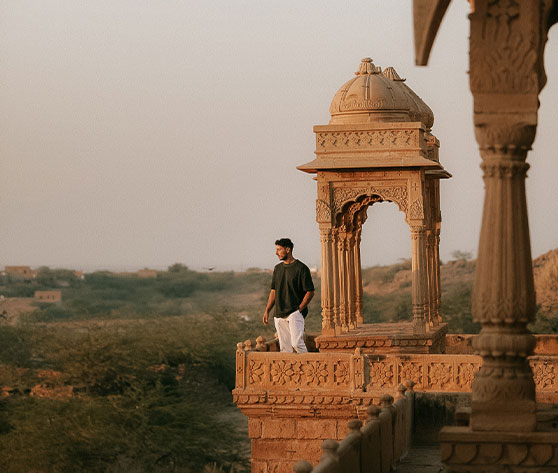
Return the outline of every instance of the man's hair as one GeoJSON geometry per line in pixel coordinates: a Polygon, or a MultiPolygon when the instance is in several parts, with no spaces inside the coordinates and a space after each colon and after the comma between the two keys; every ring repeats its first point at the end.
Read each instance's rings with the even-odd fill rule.
{"type": "Polygon", "coordinates": [[[292,251],[294,246],[293,242],[288,238],[282,238],[275,241],[275,245],[278,245],[284,248],[288,248],[292,251]]]}

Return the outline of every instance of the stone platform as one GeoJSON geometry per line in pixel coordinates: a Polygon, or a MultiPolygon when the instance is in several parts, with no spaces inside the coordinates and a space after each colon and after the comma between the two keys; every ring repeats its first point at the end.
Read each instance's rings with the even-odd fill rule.
{"type": "Polygon", "coordinates": [[[342,333],[331,336],[320,336],[315,339],[316,347],[320,352],[331,350],[338,352],[349,352],[354,353],[355,348],[360,348],[362,354],[437,354],[444,353],[447,330],[447,324],[442,324],[424,334],[414,334],[412,322],[401,322],[399,323],[388,323],[364,324],[346,333],[342,333]]]}

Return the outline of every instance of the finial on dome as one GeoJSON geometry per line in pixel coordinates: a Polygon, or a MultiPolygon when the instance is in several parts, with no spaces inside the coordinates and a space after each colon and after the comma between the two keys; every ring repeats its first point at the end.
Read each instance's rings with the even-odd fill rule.
{"type": "Polygon", "coordinates": [[[383,70],[383,76],[393,81],[397,81],[404,82],[406,79],[400,77],[396,71],[393,67],[390,66],[383,70]]]}
{"type": "Polygon", "coordinates": [[[360,65],[359,66],[359,70],[354,74],[357,75],[364,75],[377,74],[381,73],[381,67],[376,67],[373,63],[371,58],[363,58],[360,65]]]}

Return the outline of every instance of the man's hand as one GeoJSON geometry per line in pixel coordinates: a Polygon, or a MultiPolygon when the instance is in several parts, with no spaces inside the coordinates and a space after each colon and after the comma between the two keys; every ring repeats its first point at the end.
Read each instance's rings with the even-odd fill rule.
{"type": "Polygon", "coordinates": [[[273,288],[270,292],[267,305],[264,314],[262,318],[262,321],[264,325],[268,325],[269,316],[269,312],[273,307],[275,303],[275,291],[273,288]]]}

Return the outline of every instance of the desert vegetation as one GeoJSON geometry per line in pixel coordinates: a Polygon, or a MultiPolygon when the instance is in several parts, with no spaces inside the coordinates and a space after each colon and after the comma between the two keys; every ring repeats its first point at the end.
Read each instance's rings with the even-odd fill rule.
{"type": "MultiPolygon", "coordinates": [[[[119,473],[168,472],[187,473],[248,471],[249,448],[246,421],[232,403],[236,342],[262,335],[271,340],[274,329],[260,324],[271,275],[268,271],[250,270],[243,272],[197,272],[177,263],[151,279],[105,272],[88,273],[82,281],[72,271],[41,268],[34,280],[24,280],[1,276],[0,293],[7,301],[32,297],[35,290],[62,290],[61,304],[27,303],[32,310],[10,321],[0,321],[0,471],[8,473],[85,472],[119,473]]],[[[365,322],[409,320],[411,316],[410,262],[406,260],[394,265],[369,268],[363,270],[365,322]]],[[[471,294],[475,262],[466,253],[442,266],[443,314],[452,332],[472,333],[480,330],[471,317],[471,294]]],[[[533,330],[546,333],[558,332],[558,250],[537,258],[534,265],[540,304],[533,330]]],[[[315,279],[317,294],[307,319],[307,331],[317,333],[320,329],[319,279],[315,279]]]]}

